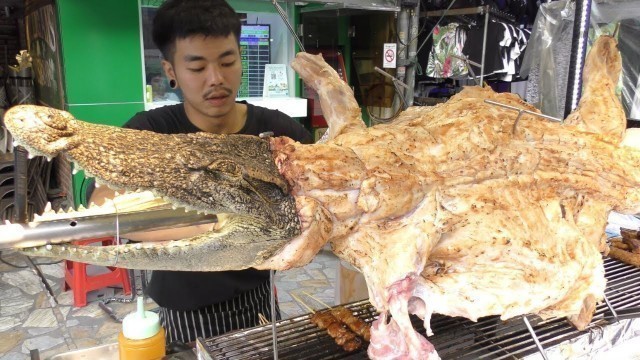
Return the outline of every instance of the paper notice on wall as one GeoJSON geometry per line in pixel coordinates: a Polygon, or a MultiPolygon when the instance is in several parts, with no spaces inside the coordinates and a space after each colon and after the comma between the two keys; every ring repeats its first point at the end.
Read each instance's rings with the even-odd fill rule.
{"type": "Polygon", "coordinates": [[[288,84],[287,69],[285,64],[266,64],[265,67],[263,93],[263,97],[284,97],[288,96],[288,84]]]}
{"type": "Polygon", "coordinates": [[[397,43],[385,43],[383,46],[383,68],[396,68],[397,43]]]}

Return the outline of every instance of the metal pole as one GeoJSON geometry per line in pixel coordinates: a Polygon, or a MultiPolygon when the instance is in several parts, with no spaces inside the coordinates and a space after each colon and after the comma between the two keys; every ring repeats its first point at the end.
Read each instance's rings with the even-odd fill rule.
{"type": "Polygon", "coordinates": [[[540,342],[537,336],[526,315],[522,317],[522,318],[525,324],[535,343],[535,344],[544,360],[548,360],[548,358],[545,351],[540,342]]]}
{"type": "Polygon", "coordinates": [[[271,312],[272,332],[273,354],[273,360],[278,360],[278,350],[277,333],[277,329],[276,325],[277,321],[276,307],[275,304],[276,300],[275,299],[276,295],[275,288],[274,270],[270,270],[270,302],[271,312]]]}
{"type": "Polygon", "coordinates": [[[573,35],[567,87],[567,92],[564,113],[565,117],[569,115],[577,106],[581,96],[582,86],[582,74],[586,53],[588,37],[588,31],[590,19],[591,0],[576,0],[575,19],[573,29],[573,35]]]}
{"type": "Polygon", "coordinates": [[[407,52],[409,37],[408,39],[409,23],[409,14],[407,8],[402,8],[398,16],[398,22],[397,26],[398,30],[398,38],[397,65],[398,63],[396,77],[399,81],[405,82],[406,71],[406,67],[405,65],[407,57],[407,52]]]}
{"type": "Polygon", "coordinates": [[[489,19],[489,6],[485,6],[485,16],[484,20],[483,39],[482,51],[481,60],[480,87],[484,87],[485,60],[486,50],[487,39],[487,35],[489,19]]]}
{"type": "Polygon", "coordinates": [[[272,3],[285,24],[302,52],[306,52],[304,46],[302,42],[296,33],[285,12],[282,8],[277,2],[276,0],[272,0],[272,3]]]}
{"type": "Polygon", "coordinates": [[[417,63],[417,52],[420,11],[420,2],[418,2],[411,15],[409,31],[408,57],[411,61],[406,71],[406,83],[408,87],[404,94],[405,104],[409,106],[413,105],[415,82],[415,71],[417,63]]]}
{"type": "Polygon", "coordinates": [[[100,215],[61,220],[34,222],[27,224],[16,224],[0,225],[0,233],[4,235],[0,239],[0,248],[20,248],[67,242],[85,239],[116,235],[116,218],[119,218],[119,229],[122,234],[146,230],[157,230],[180,226],[205,224],[215,222],[218,218],[214,215],[205,215],[192,212],[187,213],[170,209],[146,211],[113,215],[100,215]]]}

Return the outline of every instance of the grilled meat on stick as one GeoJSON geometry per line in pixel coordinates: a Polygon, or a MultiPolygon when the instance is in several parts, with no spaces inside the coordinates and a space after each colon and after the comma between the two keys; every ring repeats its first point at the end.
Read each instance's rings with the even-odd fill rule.
{"type": "Polygon", "coordinates": [[[329,310],[333,316],[343,323],[349,327],[349,329],[361,337],[368,342],[370,341],[370,325],[366,322],[353,314],[351,310],[341,306],[329,309],[329,310]]]}
{"type": "Polygon", "coordinates": [[[63,152],[77,166],[114,189],[149,190],[179,206],[227,216],[213,231],[182,241],[109,247],[56,245],[22,249],[30,255],[54,257],[102,265],[108,265],[153,270],[217,271],[247,268],[282,269],[305,265],[329,242],[334,253],[364,273],[372,303],[382,315],[372,324],[369,356],[376,359],[409,358],[436,359],[435,347],[413,329],[409,314],[423,317],[427,331],[432,313],[470,318],[499,314],[504,319],[531,313],[544,317],[565,316],[581,330],[589,324],[597,301],[603,298],[605,282],[602,258],[604,228],[611,209],[624,214],[640,212],[640,144],[629,139],[624,110],[614,92],[622,66],[615,39],[603,36],[596,40],[585,62],[583,96],[577,109],[561,125],[525,113],[514,128],[517,112],[485,102],[489,100],[537,112],[514,94],[498,94],[487,88],[469,87],[437,107],[410,107],[391,123],[366,128],[351,89],[321,57],[300,52],[291,65],[317,93],[329,126],[324,142],[307,146],[279,136],[267,140],[241,135],[186,134],[166,135],[79,122],[68,112],[28,105],[12,107],[3,117],[15,140],[32,154],[52,157],[63,152]]]}
{"type": "Polygon", "coordinates": [[[326,310],[313,313],[310,318],[310,321],[315,324],[321,329],[326,329],[328,334],[333,338],[338,345],[342,346],[345,351],[350,352],[360,349],[362,346],[362,340],[344,324],[337,318],[333,315],[331,311],[326,310]]]}

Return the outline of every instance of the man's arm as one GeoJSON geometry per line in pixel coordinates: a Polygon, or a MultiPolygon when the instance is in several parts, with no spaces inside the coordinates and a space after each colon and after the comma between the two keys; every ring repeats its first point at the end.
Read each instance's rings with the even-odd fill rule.
{"type": "MultiPolygon", "coordinates": [[[[136,232],[122,235],[123,237],[134,241],[141,241],[145,242],[177,240],[192,237],[211,230],[213,229],[216,223],[212,223],[210,224],[205,224],[168,229],[161,230],[136,232]]],[[[98,187],[92,192],[89,203],[94,203],[100,206],[115,196],[115,191],[105,186],[98,187]]]]}

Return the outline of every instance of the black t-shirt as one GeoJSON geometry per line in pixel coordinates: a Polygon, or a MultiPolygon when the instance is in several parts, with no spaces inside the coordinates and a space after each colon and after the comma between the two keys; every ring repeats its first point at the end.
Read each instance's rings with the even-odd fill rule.
{"type": "MultiPolygon", "coordinates": [[[[160,306],[175,310],[194,310],[201,307],[228,300],[242,293],[253,289],[269,279],[269,272],[251,269],[236,271],[214,272],[160,271],[153,272],[147,291],[148,295],[160,306]]],[[[263,132],[273,131],[274,136],[286,136],[303,143],[312,143],[312,137],[305,128],[281,112],[251,105],[244,102],[247,106],[247,117],[245,125],[239,134],[257,135],[263,132]]],[[[201,131],[188,120],[183,104],[176,104],[138,113],[127,122],[124,127],[133,129],[148,130],[163,134],[192,133],[201,131]]]]}

